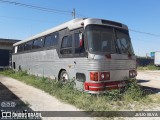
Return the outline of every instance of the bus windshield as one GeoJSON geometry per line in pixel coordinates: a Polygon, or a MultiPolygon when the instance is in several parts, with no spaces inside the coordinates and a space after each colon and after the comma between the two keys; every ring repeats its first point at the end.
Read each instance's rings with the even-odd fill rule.
{"type": "Polygon", "coordinates": [[[89,51],[91,52],[102,53],[112,53],[129,54],[134,54],[133,51],[132,47],[131,42],[128,31],[127,30],[117,29],[112,27],[106,26],[90,25],[86,27],[86,34],[88,42],[89,51]]]}
{"type": "Polygon", "coordinates": [[[127,30],[119,29],[114,30],[116,31],[116,43],[118,47],[120,53],[123,54],[134,54],[131,42],[128,31],[127,30]]]}

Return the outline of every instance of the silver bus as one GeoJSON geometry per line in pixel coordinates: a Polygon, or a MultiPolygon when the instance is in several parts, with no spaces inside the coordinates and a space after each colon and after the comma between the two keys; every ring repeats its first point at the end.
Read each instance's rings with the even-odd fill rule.
{"type": "Polygon", "coordinates": [[[129,34],[128,27],[124,24],[112,21],[100,19],[84,18],[78,18],[65,23],[41,33],[31,37],[25,40],[18,42],[13,45],[14,49],[14,52],[12,56],[12,61],[13,69],[26,71],[30,74],[47,77],[64,82],[67,82],[71,80],[75,81],[75,87],[80,90],[85,91],[89,93],[102,93],[108,90],[112,89],[116,89],[124,87],[129,78],[136,78],[136,58],[132,47],[131,40],[129,34]]]}

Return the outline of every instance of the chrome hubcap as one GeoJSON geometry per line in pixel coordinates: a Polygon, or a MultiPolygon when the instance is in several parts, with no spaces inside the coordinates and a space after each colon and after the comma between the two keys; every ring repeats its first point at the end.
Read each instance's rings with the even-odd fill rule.
{"type": "Polygon", "coordinates": [[[68,80],[68,76],[65,72],[62,76],[63,81],[64,80],[68,80]]]}

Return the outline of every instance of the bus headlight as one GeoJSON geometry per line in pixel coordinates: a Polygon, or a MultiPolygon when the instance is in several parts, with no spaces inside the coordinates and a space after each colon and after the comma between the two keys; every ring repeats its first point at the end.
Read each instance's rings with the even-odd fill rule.
{"type": "Polygon", "coordinates": [[[131,78],[133,75],[132,76],[132,72],[131,70],[129,74],[131,78]]]}
{"type": "Polygon", "coordinates": [[[99,73],[100,75],[100,80],[110,80],[110,72],[101,72],[99,73]]]}
{"type": "Polygon", "coordinates": [[[95,81],[101,81],[106,80],[110,80],[110,72],[90,72],[90,80],[95,81]]]}
{"type": "Polygon", "coordinates": [[[136,71],[134,70],[130,70],[129,72],[129,76],[130,78],[134,78],[136,75],[136,71]]]}
{"type": "Polygon", "coordinates": [[[101,74],[101,79],[104,79],[105,75],[104,77],[104,74],[101,74]]]}

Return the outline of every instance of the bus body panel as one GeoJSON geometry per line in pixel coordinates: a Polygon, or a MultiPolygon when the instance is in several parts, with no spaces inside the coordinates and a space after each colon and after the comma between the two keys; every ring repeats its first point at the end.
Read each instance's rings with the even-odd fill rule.
{"type": "MultiPolygon", "coordinates": [[[[54,50],[48,50],[35,52],[15,55],[13,57],[13,62],[16,61],[16,66],[22,66],[21,67],[21,68],[24,72],[25,70],[29,73],[38,76],[46,77],[54,79],[58,79],[59,71],[62,69],[66,70],[68,73],[70,79],[75,80],[76,85],[75,87],[80,90],[83,90],[84,86],[83,87],[84,82],[91,82],[90,79],[90,72],[100,71],[101,72],[110,72],[110,80],[105,81],[105,82],[118,81],[127,80],[128,77],[129,79],[129,70],[136,70],[135,65],[136,67],[136,61],[135,59],[127,60],[115,60],[109,59],[111,60],[105,59],[90,59],[86,57],[78,58],[59,58],[57,53],[56,49],[52,49],[54,50]],[[86,79],[81,81],[80,81],[76,79],[76,75],[77,73],[81,73],[85,75],[86,79]]],[[[19,68],[17,67],[17,71],[19,68]]]]}
{"type": "MultiPolygon", "coordinates": [[[[12,59],[13,59],[13,63],[15,60],[16,66],[21,66],[22,71],[23,70],[26,70],[28,73],[33,74],[38,76],[42,76],[52,78],[58,78],[58,74],[61,69],[63,69],[67,70],[68,73],[69,71],[69,75],[72,75],[72,71],[73,67],[70,67],[69,69],[68,65],[71,65],[71,61],[73,61],[73,59],[69,58],[64,59],[59,58],[57,53],[56,49],[52,49],[54,50],[49,50],[34,52],[21,54],[14,55],[12,59]]],[[[16,67],[17,71],[19,68],[20,67],[16,67]]]]}
{"type": "MultiPolygon", "coordinates": [[[[16,49],[14,54],[12,55],[13,67],[16,70],[22,70],[34,75],[46,77],[58,80],[61,71],[63,70],[67,71],[70,80],[72,80],[76,83],[75,86],[77,89],[91,93],[100,93],[105,91],[111,88],[120,88],[124,86],[126,80],[131,77],[131,74],[133,79],[136,75],[136,59],[135,55],[125,54],[111,53],[109,58],[107,57],[108,53],[104,54],[103,52],[102,54],[90,53],[88,47],[87,49],[88,42],[84,40],[86,54],[82,56],[75,56],[74,54],[66,56],[61,54],[61,50],[62,40],[65,36],[71,36],[73,41],[75,38],[75,33],[79,31],[84,33],[83,29],[88,25],[97,24],[105,26],[105,25],[114,27],[121,28],[128,30],[128,26],[110,21],[102,21],[99,19],[79,19],[66,23],[42,33],[25,40],[17,43],[13,45],[16,49]],[[17,53],[17,49],[19,45],[23,44],[38,37],[42,37],[45,35],[51,34],[53,32],[58,32],[59,36],[58,42],[57,46],[48,49],[44,48],[35,50],[28,51],[17,53]],[[91,73],[95,73],[93,72],[98,73],[98,77],[100,77],[99,74],[109,72],[109,80],[102,80],[104,81],[96,80],[98,81],[91,80],[91,73]],[[110,25],[110,23],[113,24],[114,25],[110,25]]],[[[75,41],[72,42],[73,47],[74,47],[75,41]]],[[[75,53],[74,48],[71,48],[75,53]]]]}

